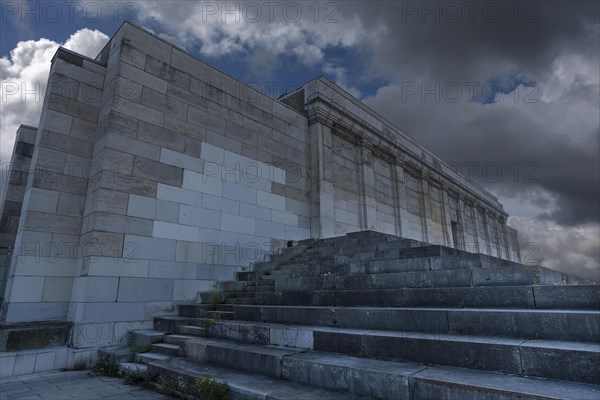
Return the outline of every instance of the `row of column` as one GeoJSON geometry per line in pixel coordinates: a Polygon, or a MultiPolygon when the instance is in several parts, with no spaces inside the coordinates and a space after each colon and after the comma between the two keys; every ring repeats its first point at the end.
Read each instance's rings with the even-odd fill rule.
{"type": "MultiPolygon", "coordinates": [[[[488,254],[493,256],[510,259],[505,224],[482,207],[474,205],[467,206],[463,197],[457,194],[456,199],[456,215],[452,215],[449,192],[440,186],[441,199],[442,235],[443,245],[451,246],[471,252],[488,254]],[[467,217],[473,225],[472,233],[467,233],[467,217]],[[452,222],[457,224],[458,229],[453,233],[452,222]],[[479,218],[483,227],[482,233],[478,222],[479,218]]],[[[335,236],[335,212],[334,183],[328,176],[332,161],[331,153],[333,132],[331,128],[320,122],[310,124],[310,162],[313,198],[311,210],[311,236],[323,238],[335,236]]],[[[377,207],[373,149],[363,143],[357,148],[358,156],[360,205],[361,213],[360,218],[362,230],[377,230],[377,207]]],[[[403,221],[408,221],[409,215],[407,200],[405,169],[400,164],[390,163],[395,196],[395,234],[402,237],[408,233],[403,229],[403,221]]],[[[431,233],[433,219],[430,192],[430,182],[423,176],[418,177],[420,193],[420,210],[421,236],[412,239],[428,242],[437,241],[431,233]]]]}

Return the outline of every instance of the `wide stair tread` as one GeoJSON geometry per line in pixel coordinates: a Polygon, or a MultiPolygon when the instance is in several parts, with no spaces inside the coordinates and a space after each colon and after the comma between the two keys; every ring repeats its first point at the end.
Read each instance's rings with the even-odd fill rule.
{"type": "Polygon", "coordinates": [[[219,381],[226,381],[230,391],[234,396],[236,400],[254,400],[258,399],[281,400],[325,400],[370,400],[369,397],[349,395],[345,393],[330,391],[299,383],[265,377],[261,375],[243,372],[229,368],[181,359],[150,362],[149,367],[151,371],[159,373],[161,377],[183,394],[192,395],[197,394],[195,387],[195,380],[209,375],[219,381]]]}
{"type": "Polygon", "coordinates": [[[233,319],[251,321],[255,324],[262,322],[271,323],[306,325],[384,330],[404,330],[437,333],[451,333],[473,335],[562,340],[571,341],[596,342],[600,336],[600,311],[584,310],[485,308],[422,308],[408,307],[404,308],[348,307],[268,306],[258,305],[238,305],[233,319]]]}
{"type": "MultiPolygon", "coordinates": [[[[213,327],[202,328],[191,326],[180,326],[180,332],[190,335],[215,337],[221,339],[234,340],[241,346],[246,346],[238,342],[255,343],[295,347],[374,358],[399,360],[419,363],[445,365],[522,375],[527,375],[585,382],[592,382],[594,374],[600,375],[600,344],[593,343],[536,339],[510,338],[454,334],[363,329],[302,326],[291,327],[279,324],[232,323],[224,322],[213,327]],[[564,363],[569,364],[569,370],[563,370],[564,363]]],[[[239,347],[238,351],[247,351],[250,347],[239,347]]]]}
{"type": "MultiPolygon", "coordinates": [[[[387,399],[408,398],[408,390],[414,390],[418,393],[435,393],[441,387],[456,394],[473,393],[501,394],[507,399],[516,394],[528,394],[540,399],[596,399],[600,391],[600,386],[594,385],[527,377],[519,377],[493,372],[487,372],[455,367],[437,366],[429,366],[419,363],[386,361],[369,359],[318,351],[301,351],[297,349],[274,346],[243,344],[220,340],[198,338],[187,343],[189,357],[201,357],[200,361],[232,368],[243,370],[249,373],[259,373],[275,378],[282,378],[331,390],[349,390],[351,393],[387,399]],[[194,351],[195,346],[201,349],[200,353],[194,351]]],[[[441,396],[423,397],[413,395],[410,399],[429,398],[466,398],[441,396]]]]}
{"type": "Polygon", "coordinates": [[[150,346],[150,350],[155,353],[158,353],[167,355],[175,357],[179,356],[180,351],[180,347],[178,344],[164,343],[157,343],[150,346]]]}

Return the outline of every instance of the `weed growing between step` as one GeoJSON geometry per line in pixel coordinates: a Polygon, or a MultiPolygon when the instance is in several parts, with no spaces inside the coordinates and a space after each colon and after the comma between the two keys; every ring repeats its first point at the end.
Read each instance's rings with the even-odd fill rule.
{"type": "Polygon", "coordinates": [[[119,377],[120,375],[118,364],[112,361],[105,359],[99,358],[95,365],[93,369],[94,372],[110,377],[119,377]]]}
{"type": "Polygon", "coordinates": [[[199,396],[203,400],[226,400],[229,392],[229,387],[227,381],[220,381],[215,379],[214,375],[208,374],[203,377],[204,378],[199,378],[195,381],[199,396]]]}
{"type": "Polygon", "coordinates": [[[135,385],[140,386],[146,389],[154,389],[155,385],[159,380],[159,374],[155,372],[151,372],[147,370],[133,370],[125,372],[124,377],[125,382],[130,385],[135,385]]]}
{"type": "Polygon", "coordinates": [[[209,337],[210,329],[216,322],[216,320],[211,318],[207,318],[202,321],[202,323],[203,333],[204,337],[209,337]]]}
{"type": "Polygon", "coordinates": [[[211,293],[211,302],[213,306],[224,303],[223,302],[221,296],[221,292],[218,290],[213,290],[211,293]]]}

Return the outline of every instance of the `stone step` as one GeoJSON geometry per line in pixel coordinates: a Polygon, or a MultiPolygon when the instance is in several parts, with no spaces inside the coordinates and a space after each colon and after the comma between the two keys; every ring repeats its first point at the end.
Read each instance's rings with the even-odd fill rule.
{"type": "Polygon", "coordinates": [[[258,278],[260,275],[258,272],[254,271],[245,271],[241,272],[236,272],[235,277],[236,275],[236,280],[240,281],[244,281],[251,282],[258,278]]]}
{"type": "Polygon", "coordinates": [[[398,238],[394,240],[375,242],[364,246],[360,246],[340,248],[337,253],[338,257],[345,257],[359,259],[363,259],[369,256],[366,254],[375,255],[380,252],[395,251],[411,248],[420,247],[431,245],[426,243],[410,239],[398,238]]]}
{"type": "Polygon", "coordinates": [[[147,348],[154,343],[158,343],[162,341],[165,334],[165,331],[149,330],[137,330],[130,332],[130,344],[132,347],[143,348],[147,348]]]}
{"type": "Polygon", "coordinates": [[[177,326],[189,324],[193,318],[182,316],[163,316],[159,317],[154,317],[154,329],[158,331],[162,331],[166,333],[175,333],[177,330],[177,326]]]}
{"type": "Polygon", "coordinates": [[[217,290],[224,292],[239,292],[246,291],[246,287],[248,284],[248,282],[240,281],[222,281],[217,283],[217,290]]]}
{"type": "Polygon", "coordinates": [[[172,357],[178,357],[180,352],[180,347],[178,344],[164,343],[155,343],[157,344],[152,344],[150,347],[150,351],[154,353],[156,353],[168,355],[172,357]]]}
{"type": "Polygon", "coordinates": [[[224,291],[222,292],[198,292],[198,303],[201,304],[214,305],[218,304],[223,303],[229,298],[255,298],[255,292],[248,292],[244,291],[240,292],[233,291],[233,292],[224,291]]]}
{"type": "Polygon", "coordinates": [[[426,271],[413,271],[389,273],[342,275],[335,274],[315,277],[307,277],[285,278],[276,275],[275,290],[324,290],[339,289],[343,290],[366,289],[387,289],[409,287],[415,288],[426,287],[459,287],[482,286],[509,286],[532,285],[560,285],[565,284],[564,274],[540,267],[526,266],[515,267],[509,266],[508,267],[426,271]]]}
{"type": "MultiPolygon", "coordinates": [[[[331,353],[338,353],[367,358],[391,360],[424,364],[432,364],[498,372],[522,376],[528,376],[588,383],[594,383],[600,374],[600,345],[587,343],[497,338],[443,334],[428,334],[420,332],[398,332],[335,328],[323,329],[314,332],[313,350],[331,353]]],[[[302,349],[265,345],[246,344],[221,340],[199,338],[182,342],[181,353],[184,357],[242,369],[249,372],[259,373],[272,377],[280,377],[283,358],[302,352],[302,349]]]]}
{"type": "Polygon", "coordinates": [[[121,345],[117,346],[114,346],[102,348],[98,350],[98,362],[102,364],[118,364],[124,362],[128,362],[133,355],[131,348],[127,345],[121,345]]]}
{"type": "Polygon", "coordinates": [[[363,290],[328,290],[304,291],[256,292],[256,304],[271,305],[342,306],[349,307],[364,306],[387,307],[441,307],[464,308],[500,308],[583,309],[596,310],[600,309],[600,285],[560,285],[556,286],[509,286],[487,287],[431,288],[373,289],[363,290]]]}
{"type": "MultiPolygon", "coordinates": [[[[275,338],[284,333],[293,331],[295,327],[279,325],[272,327],[259,322],[235,321],[200,321],[193,325],[179,326],[179,332],[189,337],[199,337],[223,339],[228,340],[245,343],[258,344],[279,344],[275,338]],[[276,336],[270,337],[271,332],[276,336]]],[[[298,333],[305,328],[306,333],[305,336],[312,340],[312,330],[307,327],[299,327],[298,333]]],[[[284,346],[299,347],[302,343],[295,341],[285,342],[284,346]]],[[[312,348],[304,346],[303,348],[312,348]]]]}
{"type": "Polygon", "coordinates": [[[249,286],[247,289],[248,292],[257,292],[266,291],[275,290],[275,282],[274,280],[272,284],[263,285],[259,285],[249,286]]]}
{"type": "Polygon", "coordinates": [[[190,303],[188,304],[178,304],[177,307],[178,311],[178,315],[184,317],[189,317],[194,318],[201,317],[201,313],[208,311],[213,310],[215,306],[211,304],[204,304],[190,303]]]}
{"type": "Polygon", "coordinates": [[[201,318],[205,318],[217,320],[229,320],[233,319],[234,313],[233,311],[206,311],[201,317],[201,318]]]}
{"type": "Polygon", "coordinates": [[[274,270],[277,266],[278,264],[274,262],[268,261],[266,262],[260,262],[254,263],[253,267],[252,265],[253,272],[261,273],[270,271],[274,270]]]}
{"type": "MultiPolygon", "coordinates": [[[[164,338],[164,343],[172,344],[180,346],[183,341],[188,340],[193,338],[195,336],[176,334],[172,334],[170,335],[165,335],[164,338]]],[[[178,328],[181,329],[181,327],[178,328]]]]}
{"type": "Polygon", "coordinates": [[[235,305],[238,304],[247,304],[247,305],[251,304],[255,304],[255,302],[256,302],[254,298],[229,298],[225,301],[229,304],[235,305]]]}
{"type": "MultiPolygon", "coordinates": [[[[498,338],[494,339],[471,336],[445,335],[435,335],[419,333],[357,330],[334,328],[329,331],[320,331],[315,333],[313,350],[357,356],[364,358],[376,358],[397,361],[450,366],[518,375],[588,383],[594,383],[600,371],[600,345],[582,343],[551,341],[528,341],[498,338]]],[[[237,368],[274,377],[280,376],[283,358],[299,353],[301,349],[264,345],[245,344],[211,339],[199,338],[183,342],[181,353],[188,358],[237,368]]]]}
{"type": "MultiPolygon", "coordinates": [[[[600,311],[583,310],[493,309],[473,308],[467,309],[445,308],[397,308],[343,307],[339,308],[325,307],[287,306],[242,306],[235,306],[234,321],[223,321],[223,324],[234,324],[244,321],[253,321],[252,330],[266,329],[265,336],[269,336],[269,323],[312,325],[324,327],[339,327],[384,330],[403,330],[432,333],[450,333],[494,337],[504,337],[528,339],[542,339],[589,342],[597,342],[600,337],[600,311]],[[260,322],[268,323],[261,328],[260,322]]],[[[240,326],[233,329],[246,329],[240,326]]]]}
{"type": "Polygon", "coordinates": [[[516,375],[590,383],[595,383],[600,375],[600,344],[591,343],[501,338],[446,334],[434,334],[419,332],[379,331],[335,328],[328,332],[315,332],[313,348],[317,350],[365,357],[461,367],[465,368],[500,372],[516,375]]]}
{"type": "Polygon", "coordinates": [[[216,304],[214,311],[224,311],[233,312],[234,310],[234,309],[233,305],[229,304],[218,304],[217,306],[216,304]]]}
{"type": "Polygon", "coordinates": [[[173,358],[170,356],[165,354],[159,353],[147,352],[145,353],[139,353],[135,354],[134,359],[135,363],[141,363],[146,364],[152,361],[167,360],[173,358]]]}
{"type": "Polygon", "coordinates": [[[118,364],[119,371],[124,374],[131,373],[143,373],[147,371],[149,367],[145,364],[137,363],[126,362],[122,362],[118,364]]]}
{"type": "Polygon", "coordinates": [[[181,359],[149,362],[149,371],[161,375],[161,382],[166,386],[175,391],[183,398],[197,396],[196,379],[209,376],[218,381],[226,381],[229,389],[229,398],[240,400],[257,400],[261,399],[280,400],[298,399],[303,400],[375,400],[368,397],[356,396],[351,394],[326,390],[294,382],[278,379],[268,378],[264,376],[213,365],[181,359]]]}

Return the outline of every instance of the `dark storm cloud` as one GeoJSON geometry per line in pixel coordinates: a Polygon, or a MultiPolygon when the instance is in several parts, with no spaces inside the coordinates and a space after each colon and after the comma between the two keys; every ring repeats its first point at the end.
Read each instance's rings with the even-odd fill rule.
{"type": "Polygon", "coordinates": [[[389,77],[391,84],[366,102],[443,159],[462,165],[464,174],[469,172],[465,163],[480,163],[473,169],[475,179],[491,190],[517,197],[542,190],[555,200],[554,209],[542,212],[542,216],[565,226],[599,221],[599,127],[598,123],[599,103],[598,69],[599,61],[599,3],[586,1],[553,2],[479,2],[470,18],[463,3],[456,3],[464,14],[456,23],[443,10],[445,2],[399,2],[339,3],[343,17],[359,15],[365,26],[384,27],[380,41],[365,44],[362,49],[372,57],[371,71],[389,77]],[[487,179],[483,167],[492,161],[502,168],[502,179],[487,179]],[[443,88],[461,88],[460,98],[456,101],[443,88]],[[499,18],[483,12],[485,8],[502,10],[499,18]],[[498,105],[498,95],[505,98],[498,105]],[[427,7],[428,13],[422,14],[423,7],[427,7]]]}
{"type": "Polygon", "coordinates": [[[341,19],[357,16],[362,20],[365,26],[373,29],[384,26],[387,32],[380,42],[369,44],[374,56],[374,62],[380,71],[394,76],[405,78],[405,73],[417,73],[443,80],[483,80],[498,72],[498,68],[517,67],[522,71],[540,72],[546,69],[559,52],[566,49],[571,51],[584,53],[597,48],[597,38],[593,34],[593,26],[598,24],[599,4],[592,1],[562,1],[528,2],[499,1],[485,2],[455,2],[435,1],[413,2],[375,2],[339,2],[341,19]],[[455,20],[447,10],[449,2],[462,12],[462,18],[455,20]],[[502,10],[498,19],[491,12],[496,9],[502,10]],[[412,7],[416,7],[418,12],[411,12],[412,7]],[[430,12],[422,14],[426,8],[430,12]],[[473,9],[471,17],[469,9],[473,9]]]}

